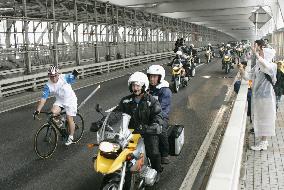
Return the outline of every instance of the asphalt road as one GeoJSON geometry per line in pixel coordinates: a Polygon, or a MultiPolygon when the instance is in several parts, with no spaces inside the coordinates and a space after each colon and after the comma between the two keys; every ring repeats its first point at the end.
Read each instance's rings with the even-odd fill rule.
{"type": "MultiPolygon", "coordinates": [[[[96,120],[100,117],[95,111],[95,106],[98,102],[105,109],[109,108],[117,104],[122,97],[129,94],[127,85],[128,75],[120,78],[102,83],[101,88],[82,109],[81,112],[85,119],[85,132],[82,140],[77,144],[66,147],[61,140],[55,152],[51,158],[46,160],[39,159],[34,152],[33,147],[33,138],[37,130],[44,121],[33,121],[32,114],[36,104],[26,106],[4,113],[0,114],[0,190],[28,189],[45,190],[45,189],[92,190],[99,189],[102,178],[100,174],[95,173],[91,159],[94,153],[94,151],[87,148],[86,143],[95,142],[95,134],[88,131],[90,123],[96,120]]],[[[158,185],[158,189],[165,190],[175,190],[179,188],[210,126],[222,104],[229,86],[231,85],[236,74],[236,69],[227,75],[221,70],[221,62],[220,58],[215,58],[212,64],[207,65],[203,65],[197,68],[196,76],[190,80],[189,84],[186,88],[182,88],[178,93],[173,95],[172,107],[170,117],[170,123],[183,124],[185,127],[185,144],[181,154],[177,157],[171,157],[171,164],[165,167],[158,185]]],[[[78,97],[78,102],[81,102],[97,85],[75,91],[78,97]]],[[[52,105],[54,99],[49,99],[46,110],[52,105]]],[[[166,78],[169,80],[170,76],[169,68],[166,68],[167,72],[166,78]]]]}

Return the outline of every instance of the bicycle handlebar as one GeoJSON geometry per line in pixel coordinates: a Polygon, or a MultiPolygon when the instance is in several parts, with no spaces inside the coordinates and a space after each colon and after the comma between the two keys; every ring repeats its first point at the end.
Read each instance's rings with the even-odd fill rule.
{"type": "Polygon", "coordinates": [[[34,115],[34,120],[37,119],[37,120],[41,120],[41,118],[37,116],[40,114],[43,114],[50,115],[50,117],[51,119],[62,115],[66,114],[66,112],[60,112],[60,113],[56,115],[52,115],[53,113],[54,112],[41,111],[38,115],[34,115]]]}

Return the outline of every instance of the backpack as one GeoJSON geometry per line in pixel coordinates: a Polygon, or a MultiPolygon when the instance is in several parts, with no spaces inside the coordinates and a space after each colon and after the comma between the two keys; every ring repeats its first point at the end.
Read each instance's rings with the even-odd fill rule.
{"type": "MultiPolygon", "coordinates": [[[[278,86],[274,85],[272,81],[272,79],[269,74],[264,73],[265,75],[265,77],[270,83],[273,87],[274,91],[276,95],[279,94],[277,93],[278,87],[278,86]]],[[[282,86],[279,86],[279,87],[282,92],[281,91],[281,95],[284,95],[284,81],[277,81],[279,85],[280,84],[281,85],[282,83],[282,86]]],[[[279,76],[280,74],[281,73],[277,72],[276,78],[279,80],[281,77],[279,76]]]]}

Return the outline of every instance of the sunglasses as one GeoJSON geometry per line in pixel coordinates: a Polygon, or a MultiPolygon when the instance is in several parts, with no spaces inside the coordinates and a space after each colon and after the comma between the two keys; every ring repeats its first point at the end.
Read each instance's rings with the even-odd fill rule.
{"type": "Polygon", "coordinates": [[[59,75],[49,75],[50,78],[54,78],[58,76],[59,75]]]}

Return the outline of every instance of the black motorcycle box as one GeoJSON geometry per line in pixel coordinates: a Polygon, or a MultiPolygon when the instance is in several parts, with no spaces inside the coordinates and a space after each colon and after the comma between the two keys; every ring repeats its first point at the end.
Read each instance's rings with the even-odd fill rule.
{"type": "Polygon", "coordinates": [[[184,126],[182,125],[169,125],[168,133],[169,149],[169,153],[171,156],[175,156],[179,155],[184,144],[184,126]]]}

